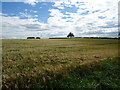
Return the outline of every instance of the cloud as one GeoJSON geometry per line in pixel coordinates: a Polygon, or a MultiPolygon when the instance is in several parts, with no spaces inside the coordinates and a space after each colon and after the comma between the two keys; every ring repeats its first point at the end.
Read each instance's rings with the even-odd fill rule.
{"type": "Polygon", "coordinates": [[[114,2],[111,0],[95,0],[97,1],[84,0],[78,1],[80,0],[71,0],[67,1],[56,1],[53,7],[57,7],[59,9],[52,9],[48,11],[52,12],[49,14],[53,17],[49,17],[48,20],[49,24],[59,26],[59,28],[64,26],[65,27],[66,25],[66,28],[64,28],[64,31],[71,31],[75,33],[77,35],[79,35],[84,34],[81,36],[86,35],[93,36],[98,35],[102,36],[106,35],[110,36],[109,34],[113,32],[115,36],[117,36],[117,33],[114,33],[115,32],[119,31],[118,30],[117,28],[118,24],[118,5],[118,0],[115,0],[114,2]],[[63,12],[61,11],[67,7],[74,7],[74,5],[77,9],[77,12],[75,13],[71,11],[71,12],[66,11],[64,14],[63,12]],[[85,33],[88,32],[89,34],[85,33]],[[107,33],[108,32],[110,33],[107,33]]]}
{"type": "Polygon", "coordinates": [[[64,29],[63,28],[65,27],[61,27],[60,25],[60,27],[48,24],[43,23],[36,21],[36,19],[35,18],[27,19],[21,19],[20,17],[16,16],[10,17],[12,16],[6,15],[5,17],[3,13],[0,17],[1,19],[2,17],[2,22],[1,20],[2,26],[2,38],[7,39],[7,38],[10,39],[24,39],[28,37],[29,36],[35,36],[33,37],[40,36],[42,38],[47,38],[52,37],[56,35],[56,36],[60,36],[60,32],[63,36],[64,33],[60,28],[64,29]]]}
{"type": "Polygon", "coordinates": [[[2,34],[3,38],[14,38],[12,37],[21,38],[26,38],[28,36],[36,36],[39,31],[43,31],[48,30],[48,29],[49,28],[46,24],[42,23],[39,22],[35,20],[37,19],[31,19],[33,18],[29,19],[20,19],[20,17],[14,17],[16,16],[12,17],[8,16],[7,17],[3,15],[1,16],[0,17],[1,18],[2,18],[1,24],[2,22],[2,34]]]}
{"type": "Polygon", "coordinates": [[[38,0],[25,0],[22,2],[32,5],[36,5],[37,2],[38,4],[38,0]]]}
{"type": "MultiPolygon", "coordinates": [[[[35,18],[37,20],[36,16],[37,17],[39,16],[37,14],[33,15],[27,13],[29,12],[19,12],[19,17],[22,18],[26,18],[30,19],[31,18],[35,18]]],[[[34,11],[33,10],[33,12],[34,12],[34,11]]],[[[36,12],[35,11],[35,13],[36,13],[36,12]]]]}
{"type": "MultiPolygon", "coordinates": [[[[36,5],[40,0],[2,0],[2,2],[23,2],[27,4],[34,5],[36,5]]],[[[42,1],[44,0],[41,0],[42,1]]]]}
{"type": "MultiPolygon", "coordinates": [[[[50,17],[48,18],[48,22],[47,23],[42,23],[38,21],[38,19],[37,18],[33,18],[33,17],[38,17],[38,15],[37,14],[33,16],[33,15],[29,15],[23,12],[20,12],[20,17],[6,17],[7,15],[2,15],[3,21],[3,29],[4,29],[3,34],[6,34],[6,33],[11,32],[9,33],[9,37],[11,33],[11,36],[16,37],[17,35],[26,38],[26,36],[36,36],[36,35],[40,35],[42,38],[48,38],[48,37],[66,36],[69,32],[73,32],[75,34],[75,36],[112,36],[114,37],[117,36],[118,28],[117,27],[118,26],[118,0],[94,0],[93,2],[92,0],[57,0],[56,2],[55,0],[50,0],[54,2],[53,8],[50,8],[49,11],[50,12],[50,17]],[[27,19],[22,19],[20,17],[31,17],[27,19]],[[71,8],[71,11],[69,11],[66,8],[71,8]],[[75,7],[76,9],[74,9],[75,7]],[[13,34],[13,32],[15,33],[13,34]]],[[[34,6],[38,4],[39,0],[25,0],[24,2],[34,6]]],[[[37,13],[37,11],[30,11],[35,13],[37,13]]],[[[28,11],[28,10],[25,10],[28,11]]],[[[2,35],[5,36],[5,35],[2,35]]]]}

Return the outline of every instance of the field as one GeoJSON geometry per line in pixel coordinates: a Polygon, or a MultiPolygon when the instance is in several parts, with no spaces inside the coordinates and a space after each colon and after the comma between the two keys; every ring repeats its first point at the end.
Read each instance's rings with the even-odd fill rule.
{"type": "MultiPolygon", "coordinates": [[[[95,67],[99,66],[99,63],[108,60],[108,61],[115,60],[114,58],[116,58],[117,63],[119,58],[118,51],[118,40],[116,39],[87,39],[79,38],[75,38],[71,39],[52,39],[28,40],[22,39],[24,40],[14,39],[6,39],[2,40],[2,66],[3,64],[2,71],[3,69],[2,76],[2,80],[3,88],[28,88],[32,87],[41,88],[47,88],[53,87],[52,85],[56,83],[59,83],[59,85],[55,84],[57,88],[60,84],[62,89],[62,87],[68,88],[70,84],[67,86],[63,86],[64,83],[65,85],[64,79],[65,78],[67,74],[67,79],[65,79],[65,80],[69,81],[68,77],[72,77],[72,80],[74,79],[73,77],[77,77],[75,71],[73,76],[73,74],[68,73],[78,70],[78,71],[82,73],[90,70],[87,70],[91,67],[95,67]],[[79,68],[81,69],[79,71],[78,67],[79,68]]],[[[81,84],[82,86],[90,88],[91,84],[87,86],[81,84]]],[[[115,85],[120,85],[120,84],[116,84],[112,87],[115,87],[115,85]]],[[[85,75],[89,76],[89,74],[85,74],[85,75]]],[[[79,79],[77,82],[81,82],[79,79]]],[[[74,89],[77,86],[73,86],[74,89]]],[[[119,77],[120,76],[116,77],[119,78],[119,77]]],[[[115,66],[117,65],[112,65],[115,66]]]]}

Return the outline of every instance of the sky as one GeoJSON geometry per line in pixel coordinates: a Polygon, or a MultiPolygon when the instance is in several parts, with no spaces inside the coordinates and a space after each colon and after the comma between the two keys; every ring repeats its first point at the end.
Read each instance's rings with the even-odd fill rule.
{"type": "Polygon", "coordinates": [[[3,30],[0,33],[3,36],[0,38],[7,39],[25,39],[28,37],[39,37],[43,38],[62,37],[66,37],[70,31],[71,32],[76,36],[74,37],[117,37],[118,35],[118,1],[120,0],[23,0],[2,0],[2,5],[0,15],[0,23],[2,24],[0,27],[3,30]]]}

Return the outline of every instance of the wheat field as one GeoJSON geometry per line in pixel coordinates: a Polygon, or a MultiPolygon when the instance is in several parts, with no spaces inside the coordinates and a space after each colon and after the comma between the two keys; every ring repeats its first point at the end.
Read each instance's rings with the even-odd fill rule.
{"type": "Polygon", "coordinates": [[[35,83],[33,82],[40,82],[38,81],[47,82],[47,79],[51,80],[49,79],[55,78],[60,75],[70,71],[80,65],[87,64],[89,65],[89,63],[98,62],[107,58],[111,58],[119,56],[118,55],[118,40],[116,39],[91,39],[78,38],[74,38],[70,39],[23,39],[6,39],[2,40],[2,79],[3,87],[9,88],[12,87],[18,88],[21,87],[29,87],[34,86],[35,83]]]}

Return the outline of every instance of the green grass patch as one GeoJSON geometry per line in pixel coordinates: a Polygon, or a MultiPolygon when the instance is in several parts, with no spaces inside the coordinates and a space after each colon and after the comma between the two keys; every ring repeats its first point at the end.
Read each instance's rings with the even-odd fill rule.
{"type": "Polygon", "coordinates": [[[57,80],[58,79],[54,79],[49,81],[44,85],[44,84],[39,85],[39,83],[37,87],[40,88],[52,88],[50,89],[55,88],[97,88],[101,89],[110,88],[120,88],[120,62],[119,60],[120,58],[116,58],[112,60],[107,59],[109,60],[103,61],[94,66],[90,66],[86,68],[85,66],[83,67],[78,67],[71,71],[71,72],[64,74],[62,78],[57,80]]]}

